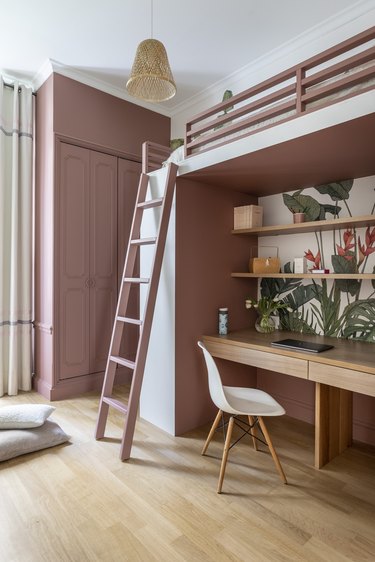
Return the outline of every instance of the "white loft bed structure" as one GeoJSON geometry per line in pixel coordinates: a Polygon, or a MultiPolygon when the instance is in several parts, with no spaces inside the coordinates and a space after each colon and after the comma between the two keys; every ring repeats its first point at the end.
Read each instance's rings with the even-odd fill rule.
{"type": "MultiPolygon", "coordinates": [[[[375,26],[368,30],[196,116],[187,123],[183,158],[179,163],[175,205],[172,213],[157,300],[141,399],[141,416],[172,434],[180,434],[209,420],[210,412],[200,382],[200,365],[196,342],[202,334],[216,331],[216,308],[231,303],[235,324],[241,325],[245,318],[236,306],[235,299],[242,300],[235,294],[229,272],[234,269],[238,255],[248,250],[249,240],[230,240],[232,209],[236,204],[256,203],[258,197],[349,178],[365,177],[375,174],[374,140],[375,136],[375,26]],[[213,239],[217,239],[220,261],[214,257],[213,239]],[[213,196],[218,202],[211,207],[217,218],[207,215],[213,196]],[[185,255],[190,252],[195,253],[195,260],[185,255]],[[180,304],[185,294],[187,303],[180,304]],[[207,263],[212,258],[212,270],[207,263]]],[[[147,142],[144,150],[143,170],[149,173],[154,197],[161,190],[166,170],[158,169],[169,153],[169,149],[147,142]]],[[[144,236],[151,235],[154,223],[152,219],[145,227],[144,236]]],[[[148,255],[141,256],[141,270],[148,267],[148,255]]]]}

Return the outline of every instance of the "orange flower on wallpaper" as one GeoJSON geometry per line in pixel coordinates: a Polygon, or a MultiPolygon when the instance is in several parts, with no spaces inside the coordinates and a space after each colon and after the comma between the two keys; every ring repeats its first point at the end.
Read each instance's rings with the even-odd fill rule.
{"type": "Polygon", "coordinates": [[[320,269],[321,267],[321,255],[319,249],[316,255],[315,257],[309,248],[307,252],[305,250],[305,258],[309,261],[311,261],[314,265],[314,269],[320,269]]]}
{"type": "Polygon", "coordinates": [[[344,241],[344,247],[340,246],[341,245],[336,244],[337,252],[338,255],[343,257],[347,260],[349,261],[353,259],[354,257],[354,253],[349,251],[355,248],[355,244],[351,242],[354,240],[354,233],[349,229],[347,229],[344,233],[343,237],[344,241]]]}
{"type": "Polygon", "coordinates": [[[370,227],[367,227],[365,237],[365,242],[363,245],[359,236],[358,241],[358,251],[359,255],[358,266],[362,264],[366,257],[375,252],[375,247],[373,247],[375,240],[375,226],[370,233],[370,227]]]}

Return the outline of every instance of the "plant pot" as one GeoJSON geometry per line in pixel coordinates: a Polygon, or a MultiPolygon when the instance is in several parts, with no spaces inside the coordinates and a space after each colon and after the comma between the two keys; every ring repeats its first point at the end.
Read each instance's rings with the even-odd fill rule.
{"type": "Polygon", "coordinates": [[[275,328],[275,323],[272,317],[267,315],[259,315],[256,320],[255,324],[255,328],[258,332],[263,333],[270,333],[274,331],[275,331],[276,327],[275,328]]]}
{"type": "Polygon", "coordinates": [[[306,217],[305,213],[294,213],[293,216],[293,222],[296,223],[301,223],[305,222],[306,217]]]}

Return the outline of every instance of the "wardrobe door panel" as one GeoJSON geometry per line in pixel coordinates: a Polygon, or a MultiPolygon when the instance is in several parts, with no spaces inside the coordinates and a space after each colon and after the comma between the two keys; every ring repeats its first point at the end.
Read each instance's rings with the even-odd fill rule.
{"type": "Polygon", "coordinates": [[[69,144],[61,143],[60,148],[58,201],[59,205],[59,280],[60,286],[58,336],[56,344],[59,348],[60,365],[59,378],[63,379],[87,374],[89,367],[89,339],[88,335],[89,315],[89,294],[88,290],[89,268],[89,209],[87,204],[89,191],[89,151],[69,144]]]}
{"type": "Polygon", "coordinates": [[[90,156],[90,373],[105,370],[117,301],[117,158],[112,156],[97,152],[91,151],[90,156]]]}
{"type": "MultiPolygon", "coordinates": [[[[120,289],[125,258],[135,206],[142,164],[119,158],[118,161],[118,267],[119,273],[118,280],[120,289]]],[[[120,353],[120,356],[134,360],[136,354],[138,339],[138,327],[134,325],[125,324],[124,328],[125,332],[120,353]]],[[[131,288],[129,305],[127,315],[134,318],[139,318],[139,289],[135,286],[131,288]]],[[[139,275],[139,260],[137,260],[135,272],[135,276],[139,275]]]]}

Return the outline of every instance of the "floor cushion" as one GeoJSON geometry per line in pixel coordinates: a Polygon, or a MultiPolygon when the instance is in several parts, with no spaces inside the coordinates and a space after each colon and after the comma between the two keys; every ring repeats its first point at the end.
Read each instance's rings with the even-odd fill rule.
{"type": "Polygon", "coordinates": [[[24,454],[55,446],[64,443],[70,439],[70,436],[65,433],[57,423],[47,420],[42,426],[30,429],[16,429],[0,430],[0,461],[4,461],[24,454]]]}
{"type": "Polygon", "coordinates": [[[0,407],[0,429],[10,429],[33,428],[41,426],[56,408],[52,406],[43,404],[23,404],[19,405],[12,405],[0,407]]]}

